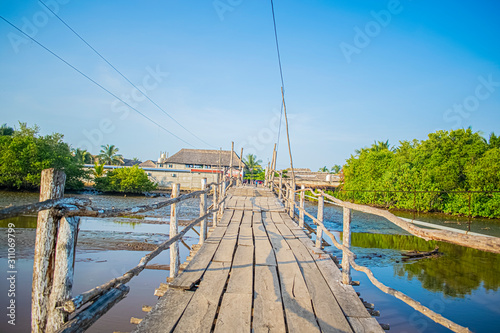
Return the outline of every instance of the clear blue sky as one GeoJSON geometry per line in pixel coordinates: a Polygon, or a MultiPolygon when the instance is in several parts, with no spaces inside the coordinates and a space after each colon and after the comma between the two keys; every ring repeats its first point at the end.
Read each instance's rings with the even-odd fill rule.
{"type": "MultiPolygon", "coordinates": [[[[500,113],[500,3],[494,0],[472,1],[326,1],[274,0],[282,60],[294,166],[314,169],[343,163],[355,150],[381,139],[396,145],[400,140],[423,139],[432,131],[472,126],[488,135],[494,131],[499,135],[500,113]]],[[[268,0],[173,1],[100,1],[44,0],[51,8],[136,85],[145,87],[149,96],[174,118],[213,147],[229,149],[232,140],[238,153],[242,146],[268,164],[276,140],[281,102],[280,81],[270,4],[268,0]]],[[[0,122],[14,126],[19,121],[40,125],[42,134],[61,132],[72,146],[87,148],[96,155],[101,144],[115,144],[127,158],[156,159],[161,151],[174,152],[190,147],[131,110],[34,43],[25,41],[8,23],[0,20],[0,122]]],[[[134,95],[133,88],[85,45],[56,18],[48,14],[37,1],[1,1],[0,14],[118,96],[134,95]]],[[[130,100],[140,111],[197,148],[210,148],[184,130],[139,94],[130,100]]],[[[289,164],[285,132],[282,126],[277,167],[286,168],[289,164]]]]}

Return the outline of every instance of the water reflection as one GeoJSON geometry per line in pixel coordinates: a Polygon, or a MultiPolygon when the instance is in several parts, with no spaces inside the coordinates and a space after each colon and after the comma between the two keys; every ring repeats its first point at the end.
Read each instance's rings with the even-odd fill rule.
{"type": "Polygon", "coordinates": [[[356,247],[355,251],[362,260],[367,258],[374,249],[386,249],[398,251],[384,252],[391,258],[392,256],[394,275],[411,281],[415,279],[421,282],[422,287],[432,292],[445,294],[445,296],[463,298],[467,295],[471,295],[476,290],[482,287],[487,291],[497,291],[500,286],[500,255],[477,250],[447,243],[434,241],[426,241],[414,236],[355,233],[352,236],[352,246],[356,247]],[[433,249],[438,246],[443,255],[438,257],[426,258],[405,262],[401,261],[400,250],[411,250],[428,251],[433,249]]]}

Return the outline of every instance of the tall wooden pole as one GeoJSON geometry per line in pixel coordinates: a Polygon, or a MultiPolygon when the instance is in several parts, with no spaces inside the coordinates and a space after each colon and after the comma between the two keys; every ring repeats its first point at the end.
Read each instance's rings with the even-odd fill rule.
{"type": "MultiPolygon", "coordinates": [[[[346,249],[350,249],[351,237],[351,230],[350,226],[351,222],[351,211],[349,208],[343,207],[343,245],[346,249]]],[[[350,266],[348,254],[344,250],[342,258],[342,280],[344,284],[351,284],[350,266]]]]}
{"type": "Polygon", "coordinates": [[[302,192],[301,190],[300,195],[300,206],[301,210],[299,210],[299,226],[303,228],[304,226],[304,210],[303,212],[304,207],[305,193],[304,188],[305,190],[305,185],[301,185],[302,192]]]}
{"type": "MultiPolygon", "coordinates": [[[[41,333],[46,331],[48,308],[49,310],[49,297],[53,283],[53,271],[55,264],[55,259],[56,237],[59,221],[59,217],[56,217],[53,210],[45,210],[38,213],[33,271],[32,296],[31,308],[32,312],[31,322],[32,332],[41,333]]],[[[58,199],[64,197],[64,189],[66,176],[63,171],[52,169],[44,169],[41,174],[40,201],[44,201],[50,199],[58,199]]]]}
{"type": "Polygon", "coordinates": [[[242,163],[243,155],[243,148],[242,146],[240,156],[239,167],[240,173],[238,177],[240,181],[241,186],[243,183],[243,170],[242,166],[243,162],[242,163]]]}
{"type": "Polygon", "coordinates": [[[58,307],[71,297],[71,293],[73,284],[74,271],[75,251],[77,240],[78,229],[80,217],[63,217],[60,222],[56,246],[54,277],[52,289],[49,298],[48,316],[46,332],[50,333],[55,332],[68,320],[68,314],[58,307]]]}
{"type": "MultiPolygon", "coordinates": [[[[207,220],[206,218],[201,221],[200,231],[200,235],[199,244],[203,244],[204,242],[207,237],[207,220]]],[[[207,194],[205,191],[204,193],[200,195],[200,217],[205,215],[207,210],[207,204],[206,206],[207,198],[207,194]]],[[[207,178],[203,178],[201,181],[201,190],[205,190],[207,186],[207,178]]]]}
{"type": "MultiPolygon", "coordinates": [[[[217,199],[218,201],[217,195],[217,191],[218,185],[214,184],[213,186],[212,184],[213,194],[213,211],[214,209],[213,215],[212,226],[215,227],[217,226],[217,214],[218,204],[217,199]]],[[[217,183],[219,182],[219,178],[217,174],[217,183]]]]}
{"type": "MultiPolygon", "coordinates": [[[[322,223],[323,223],[324,215],[324,196],[321,194],[318,198],[318,208],[317,219],[322,223]]],[[[322,239],[323,230],[322,226],[318,225],[317,227],[316,234],[316,242],[315,246],[321,250],[322,244],[323,237],[322,239]]]]}
{"type": "Polygon", "coordinates": [[[229,171],[230,183],[232,183],[233,173],[233,158],[234,146],[234,142],[231,142],[231,146],[230,161],[229,171]]]}
{"type": "Polygon", "coordinates": [[[281,171],[280,170],[279,186],[279,199],[281,200],[283,196],[282,192],[283,192],[282,186],[283,180],[283,172],[281,171]]]}
{"type": "MultiPolygon", "coordinates": [[[[179,248],[179,242],[174,242],[170,247],[170,278],[174,278],[178,275],[180,259],[179,248]]],[[[172,238],[178,233],[178,205],[174,203],[171,205],[170,228],[170,233],[169,237],[172,238]]],[[[172,184],[172,193],[171,197],[174,198],[179,196],[180,192],[180,184],[172,184]]]]}
{"type": "Polygon", "coordinates": [[[281,87],[282,98],[284,114],[285,116],[286,129],[288,146],[290,161],[291,170],[292,176],[292,187],[295,191],[295,182],[296,184],[295,177],[292,155],[290,142],[289,131],[288,121],[286,107],[283,87],[281,87]]]}

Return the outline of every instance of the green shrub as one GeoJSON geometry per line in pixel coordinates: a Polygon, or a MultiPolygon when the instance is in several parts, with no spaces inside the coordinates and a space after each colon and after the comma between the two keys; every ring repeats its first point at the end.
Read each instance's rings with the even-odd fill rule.
{"type": "Polygon", "coordinates": [[[95,178],[95,188],[100,191],[107,192],[141,193],[150,191],[156,189],[157,185],[150,180],[144,170],[136,165],[132,167],[118,168],[108,172],[102,177],[95,178]]]}

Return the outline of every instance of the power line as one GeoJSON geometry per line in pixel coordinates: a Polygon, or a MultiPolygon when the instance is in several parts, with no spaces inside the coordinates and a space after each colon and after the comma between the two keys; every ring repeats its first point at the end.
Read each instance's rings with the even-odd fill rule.
{"type": "Polygon", "coordinates": [[[111,67],[122,77],[145,97],[154,105],[166,115],[182,128],[193,136],[201,142],[210,147],[215,148],[215,147],[211,145],[186,128],[155,102],[145,93],[142,91],[123,74],[114,66],[103,56],[82,37],[73,29],[60,17],[50,8],[41,0],[38,1],[44,6],[56,17],[69,29],[83,42],[111,67]]]}
{"type": "MultiPolygon", "coordinates": [[[[282,67],[279,46],[275,17],[273,0],[271,0],[271,5],[274,27],[275,39],[277,52],[278,60],[280,71],[281,82],[282,108],[282,114],[284,114],[285,118],[286,129],[288,148],[289,153],[290,163],[292,178],[292,183],[295,187],[295,174],[293,165],[293,161],[290,141],[288,121],[285,99],[284,90],[284,83],[282,67]]],[[[281,120],[280,123],[278,135],[278,139],[279,138],[281,126],[281,120]]]]}
{"type": "Polygon", "coordinates": [[[37,44],[51,54],[63,62],[71,68],[83,76],[109,94],[123,103],[131,109],[135,111],[139,114],[167,132],[176,138],[194,148],[194,146],[185,140],[176,135],[155,121],[127,103],[116,95],[88,76],[75,67],[58,55],[36,40],[27,34],[19,28],[2,16],[0,16],[1,19],[17,30],[22,34],[37,44]]]}
{"type": "MultiPolygon", "coordinates": [[[[273,0],[271,0],[271,5],[273,21],[274,28],[275,40],[276,47],[279,66],[281,82],[282,89],[284,90],[284,83],[282,67],[280,53],[279,49],[279,45],[277,31],[275,16],[273,0]]],[[[279,150],[279,145],[281,129],[283,112],[283,103],[282,102],[281,107],[280,118],[279,125],[277,141],[277,150],[279,150]]]]}

